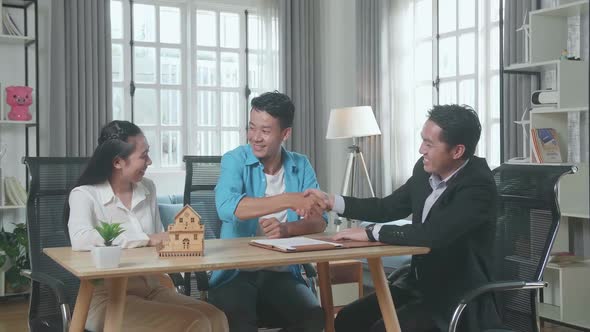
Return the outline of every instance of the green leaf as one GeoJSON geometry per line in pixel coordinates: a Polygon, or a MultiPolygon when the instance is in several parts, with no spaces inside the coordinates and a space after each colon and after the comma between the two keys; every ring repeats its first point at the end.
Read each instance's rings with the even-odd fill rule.
{"type": "Polygon", "coordinates": [[[101,221],[99,226],[94,227],[104,240],[106,246],[111,246],[115,238],[125,231],[121,228],[121,224],[117,223],[108,223],[101,221]]]}

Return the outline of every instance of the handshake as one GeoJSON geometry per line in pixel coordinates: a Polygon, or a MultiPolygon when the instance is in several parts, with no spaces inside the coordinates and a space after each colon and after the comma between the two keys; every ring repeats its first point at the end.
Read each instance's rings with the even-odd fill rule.
{"type": "Polygon", "coordinates": [[[304,192],[295,194],[297,198],[292,201],[293,206],[293,210],[300,216],[304,218],[308,218],[315,215],[321,215],[325,211],[329,211],[333,209],[334,203],[334,194],[329,194],[317,189],[308,189],[304,192]]]}

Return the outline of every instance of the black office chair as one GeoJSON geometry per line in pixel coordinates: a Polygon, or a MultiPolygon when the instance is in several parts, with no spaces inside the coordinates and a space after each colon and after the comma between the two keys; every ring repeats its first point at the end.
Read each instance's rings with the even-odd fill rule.
{"type": "Polygon", "coordinates": [[[28,168],[31,178],[27,203],[27,223],[29,243],[30,270],[22,273],[32,280],[29,311],[29,331],[66,331],[70,320],[70,314],[75,302],[79,286],[79,280],[42,252],[44,248],[70,246],[69,237],[65,230],[64,223],[64,207],[70,191],[77,181],[89,159],[81,157],[63,158],[39,157],[26,157],[23,161],[28,168]]]}
{"type": "MultiPolygon", "coordinates": [[[[221,172],[221,156],[190,156],[188,155],[183,157],[186,167],[186,171],[184,195],[184,205],[188,204],[202,216],[201,220],[205,225],[205,239],[214,239],[220,236],[221,221],[218,216],[215,203],[215,194],[214,190],[221,172]]],[[[190,272],[185,274],[185,287],[192,296],[197,296],[203,300],[207,300],[207,291],[209,288],[209,281],[210,273],[206,272],[195,272],[193,279],[190,272]]],[[[311,264],[303,264],[305,276],[315,294],[315,282],[317,273],[311,264]]]]}
{"type": "MultiPolygon", "coordinates": [[[[27,203],[27,222],[29,243],[30,271],[23,271],[23,275],[32,280],[29,310],[29,331],[67,331],[79,287],[79,280],[43,253],[44,248],[71,246],[70,240],[65,227],[64,208],[70,192],[85,168],[89,158],[83,157],[26,157],[22,160],[28,168],[31,179],[27,203]]],[[[182,280],[181,276],[170,274],[176,286],[182,280]]]]}
{"type": "Polygon", "coordinates": [[[497,331],[538,332],[537,299],[538,290],[546,286],[542,278],[560,222],[560,212],[557,199],[557,185],[562,175],[576,173],[576,166],[552,165],[542,165],[504,164],[493,171],[499,195],[496,235],[496,256],[495,269],[497,282],[484,285],[466,294],[455,309],[449,327],[449,332],[454,332],[459,322],[461,314],[467,304],[482,294],[495,291],[503,326],[507,329],[497,331]]]}

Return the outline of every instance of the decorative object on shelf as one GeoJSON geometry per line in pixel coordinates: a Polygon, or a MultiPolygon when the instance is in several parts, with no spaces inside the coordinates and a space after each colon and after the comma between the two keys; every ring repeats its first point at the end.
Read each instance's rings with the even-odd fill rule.
{"type": "Polygon", "coordinates": [[[563,161],[561,155],[557,133],[554,128],[531,128],[531,143],[533,146],[533,156],[536,163],[560,163],[563,161]]]}
{"type": "Polygon", "coordinates": [[[22,206],[26,205],[27,194],[24,188],[20,183],[15,177],[5,177],[4,181],[6,201],[6,205],[22,206]]]}
{"type": "Polygon", "coordinates": [[[189,205],[185,205],[174,218],[174,222],[168,226],[169,241],[161,243],[157,246],[157,250],[160,257],[193,256],[204,256],[204,236],[205,228],[201,221],[201,216],[189,205]]]}
{"type": "Polygon", "coordinates": [[[567,60],[568,58],[568,53],[567,49],[563,49],[561,52],[560,60],[567,60]]]}
{"type": "Polygon", "coordinates": [[[26,86],[10,86],[6,88],[6,103],[11,106],[11,111],[7,115],[7,119],[15,121],[29,121],[33,118],[29,112],[29,107],[32,103],[32,94],[33,88],[26,86]]]}
{"type": "Polygon", "coordinates": [[[25,224],[14,224],[15,227],[12,232],[7,232],[3,226],[0,230],[0,250],[5,254],[0,256],[0,265],[5,266],[5,260],[9,261],[10,267],[4,272],[5,286],[5,294],[22,293],[27,291],[30,286],[30,280],[20,274],[22,270],[30,269],[30,263],[27,250],[28,244],[27,230],[25,224]]]}
{"type": "Polygon", "coordinates": [[[22,36],[24,35],[21,30],[19,28],[11,14],[6,10],[5,9],[2,13],[1,22],[1,26],[3,29],[2,33],[15,36],[22,36]]]}
{"type": "Polygon", "coordinates": [[[528,155],[528,149],[527,142],[529,142],[528,135],[529,131],[528,127],[530,127],[530,120],[525,120],[526,116],[530,112],[531,108],[525,108],[522,114],[520,121],[514,121],[515,124],[522,126],[522,157],[511,158],[508,162],[515,163],[526,163],[530,162],[530,158],[528,155]]]}
{"type": "MultiPolygon", "coordinates": [[[[349,148],[349,153],[343,186],[342,194],[346,196],[355,196],[357,194],[354,190],[354,178],[357,168],[363,178],[367,181],[371,196],[375,198],[375,195],[364,158],[357,141],[359,137],[382,135],[371,106],[356,106],[351,107],[332,109],[330,113],[326,138],[327,139],[352,138],[352,144],[349,148]]],[[[338,228],[342,221],[340,217],[335,222],[338,228]]],[[[348,227],[351,227],[351,221],[348,219],[348,227]]]]}
{"type": "Polygon", "coordinates": [[[523,21],[522,25],[515,31],[523,31],[524,33],[524,57],[523,62],[526,63],[530,61],[530,25],[526,24],[526,20],[530,13],[526,12],[525,12],[523,16],[523,21]]]}
{"type": "Polygon", "coordinates": [[[531,93],[531,107],[557,107],[558,102],[559,98],[559,91],[548,89],[542,90],[536,90],[531,93]]]}
{"type": "Polygon", "coordinates": [[[112,245],[112,243],[124,230],[119,223],[114,223],[100,222],[100,225],[95,227],[97,231],[105,241],[105,246],[103,247],[95,246],[92,250],[92,255],[95,267],[100,269],[107,268],[115,268],[119,266],[121,251],[121,247],[117,245],[112,245]]]}

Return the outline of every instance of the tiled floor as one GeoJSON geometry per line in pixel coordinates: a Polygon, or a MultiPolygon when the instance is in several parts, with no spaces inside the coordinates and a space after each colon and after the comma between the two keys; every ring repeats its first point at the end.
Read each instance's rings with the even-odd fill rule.
{"type": "MultiPolygon", "coordinates": [[[[4,299],[0,300],[0,332],[14,332],[27,331],[27,314],[28,302],[22,298],[17,298],[15,299],[4,299]]],[[[548,323],[545,323],[545,326],[542,330],[542,332],[575,332],[580,330],[573,329],[548,323]]],[[[264,332],[270,331],[268,329],[264,332]]]]}

